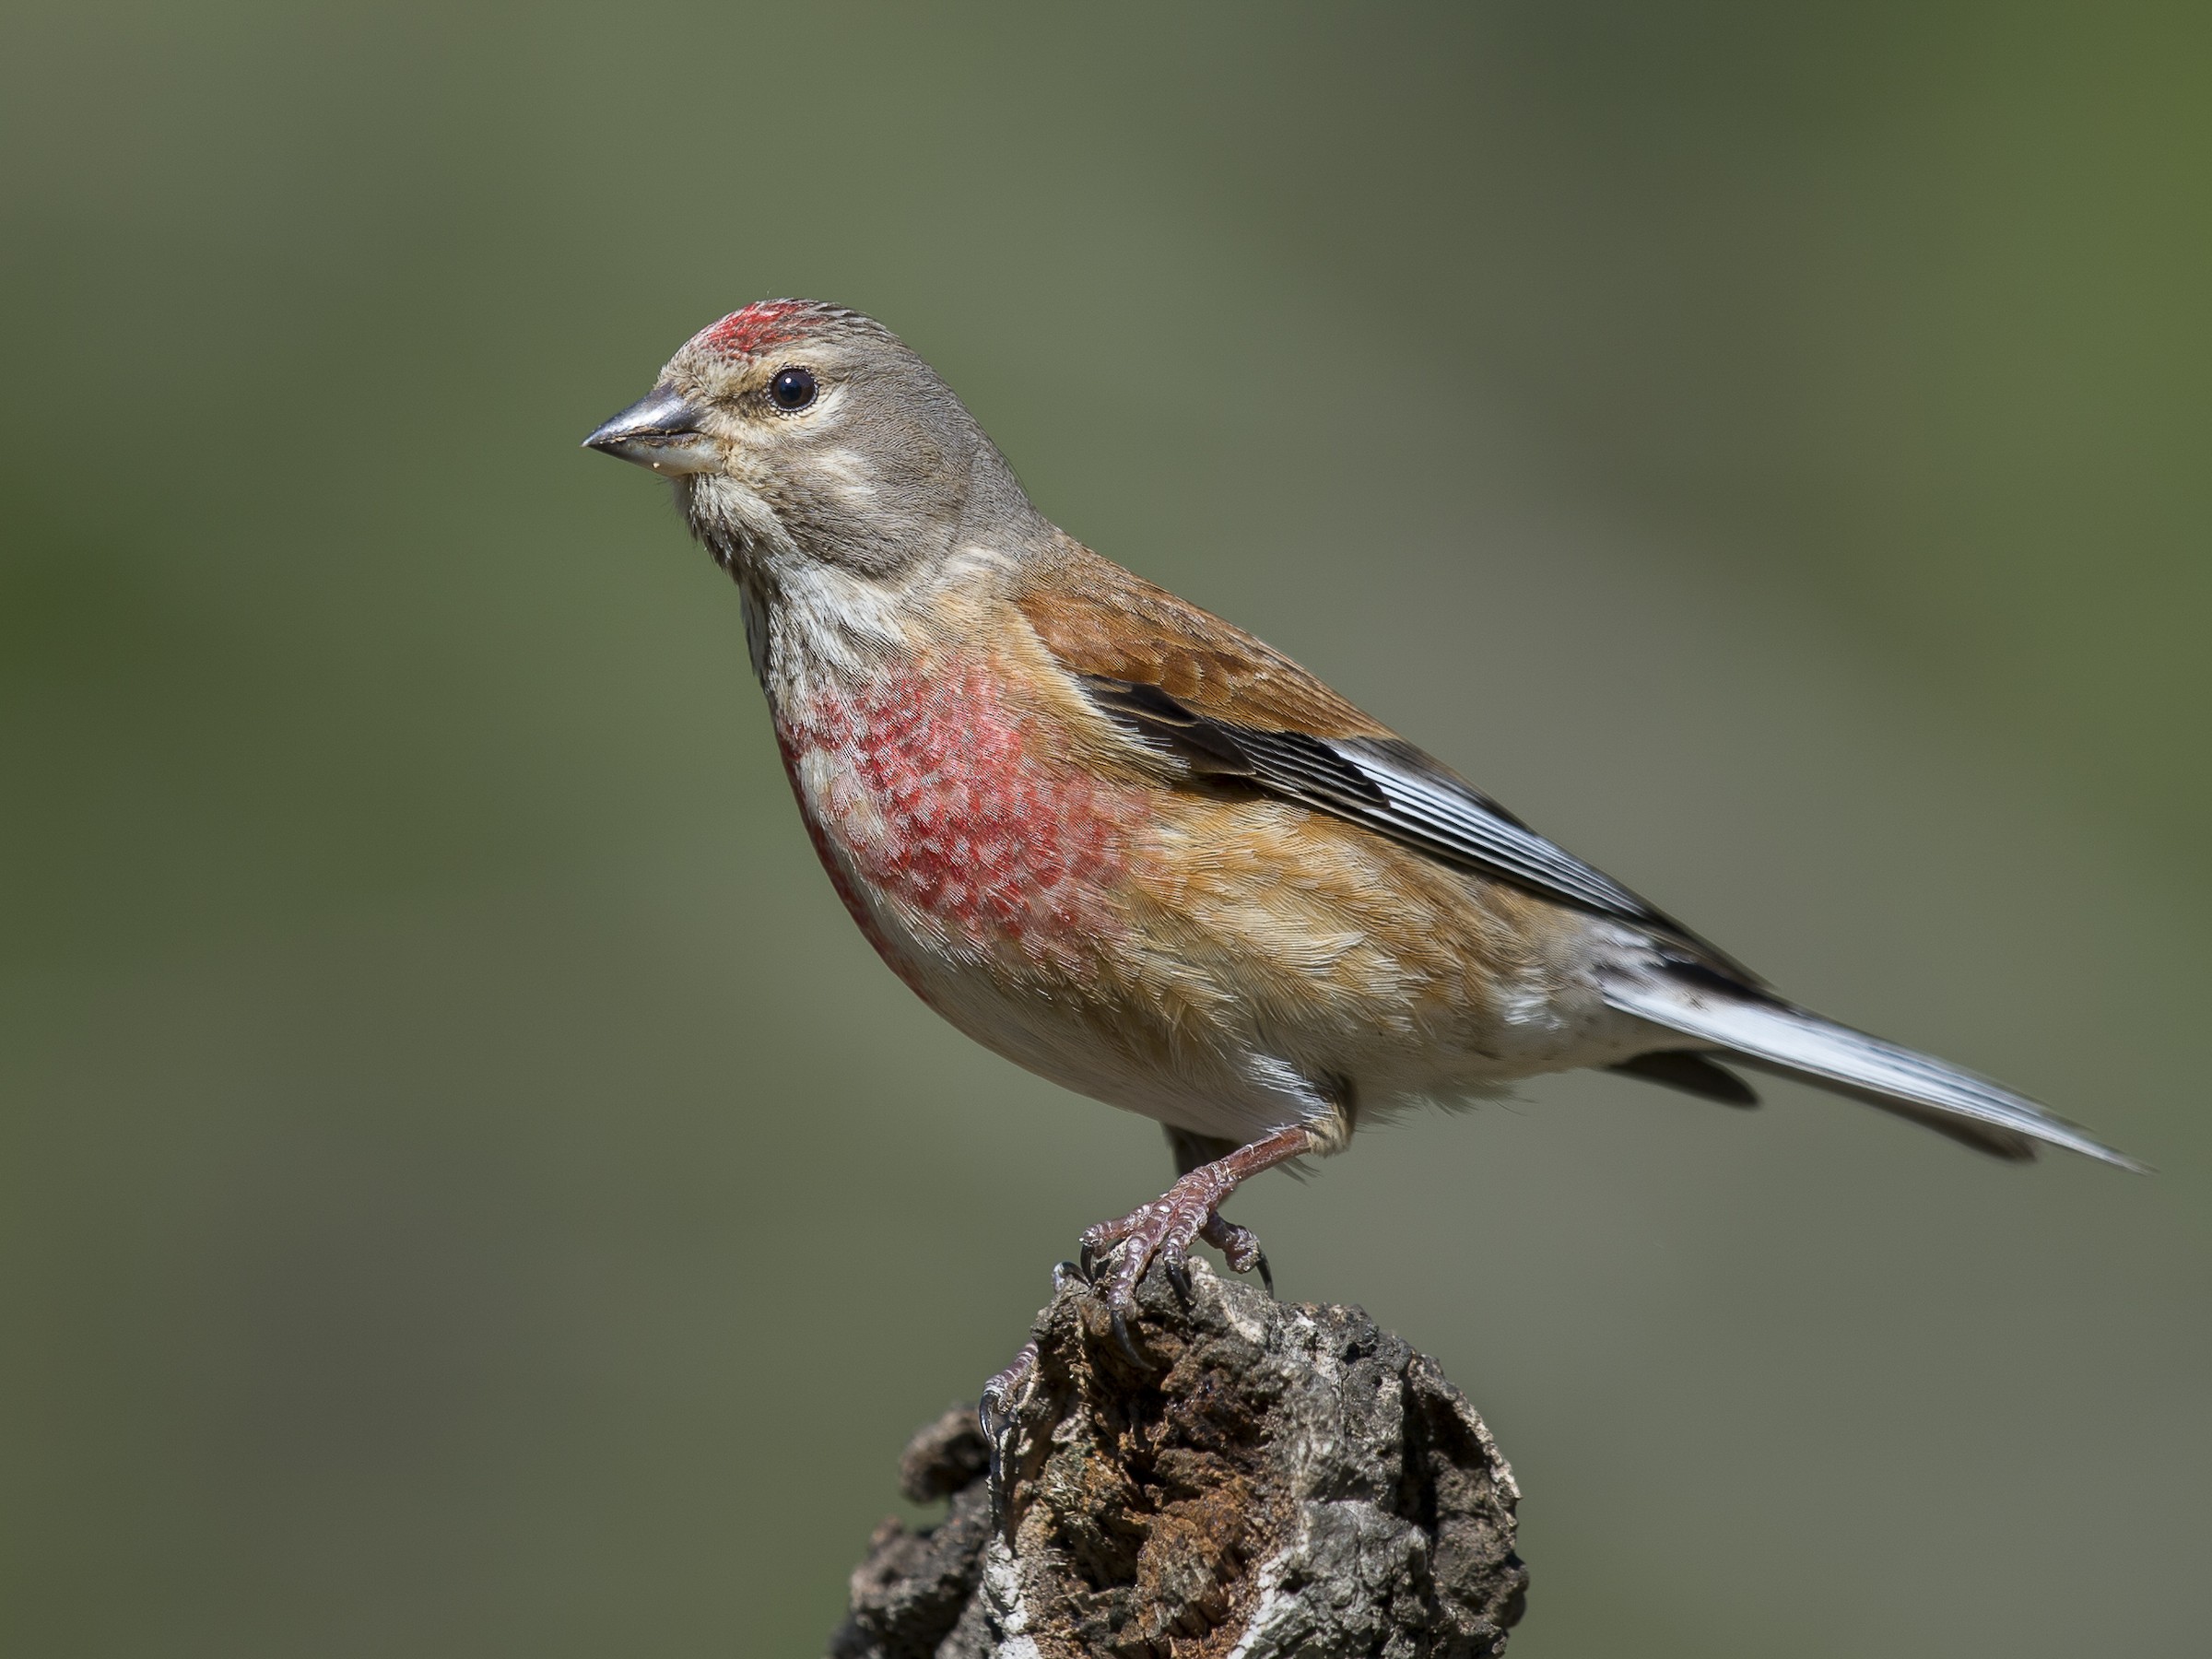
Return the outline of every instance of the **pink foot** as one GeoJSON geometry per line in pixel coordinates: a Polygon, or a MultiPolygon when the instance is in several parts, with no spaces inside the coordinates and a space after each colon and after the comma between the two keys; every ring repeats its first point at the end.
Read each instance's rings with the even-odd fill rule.
{"type": "Polygon", "coordinates": [[[1112,1272],[1104,1286],[1105,1299],[1118,1318],[1132,1305],[1137,1286],[1155,1262],[1186,1300],[1191,1293],[1186,1264],[1189,1246],[1200,1237],[1222,1250],[1231,1269],[1241,1273],[1258,1266],[1272,1294],[1272,1276],[1255,1235],[1218,1217],[1218,1207],[1245,1178],[1313,1149],[1314,1135],[1301,1126],[1279,1131],[1188,1172],[1159,1198],[1118,1219],[1088,1228],[1081,1239],[1081,1269],[1096,1283],[1099,1268],[1112,1257],[1112,1272]]]}

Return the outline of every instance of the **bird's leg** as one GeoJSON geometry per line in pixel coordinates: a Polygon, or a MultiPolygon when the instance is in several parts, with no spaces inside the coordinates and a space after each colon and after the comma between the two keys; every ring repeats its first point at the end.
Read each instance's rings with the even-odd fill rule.
{"type": "Polygon", "coordinates": [[[1241,1182],[1272,1167],[1317,1149],[1321,1141],[1312,1129],[1299,1125],[1277,1131],[1188,1171],[1159,1198],[1119,1219],[1092,1226],[1082,1236],[1082,1265],[1090,1277],[1107,1255],[1120,1246],[1104,1294],[1118,1313],[1132,1303],[1136,1287],[1155,1260],[1179,1287],[1188,1281],[1183,1264],[1191,1241],[1202,1236],[1224,1250],[1232,1268],[1240,1272],[1265,1263],[1256,1240],[1248,1230],[1219,1220],[1216,1211],[1241,1182]]]}

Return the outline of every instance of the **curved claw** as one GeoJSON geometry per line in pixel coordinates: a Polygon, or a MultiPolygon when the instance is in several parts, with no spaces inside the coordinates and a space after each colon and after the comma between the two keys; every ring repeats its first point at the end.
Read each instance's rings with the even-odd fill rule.
{"type": "Polygon", "coordinates": [[[1159,1268],[1176,1292],[1180,1300],[1187,1310],[1194,1302],[1194,1288],[1186,1262],[1180,1253],[1171,1254],[1163,1250],[1158,1259],[1159,1268]]]}
{"type": "Polygon", "coordinates": [[[1150,1371],[1155,1368],[1136,1347],[1124,1312],[1118,1306],[1110,1314],[1111,1328],[1119,1347],[1134,1367],[1143,1371],[1150,1371]]]}
{"type": "Polygon", "coordinates": [[[1217,1214],[1210,1218],[1199,1237],[1221,1251],[1230,1269],[1240,1274],[1257,1269],[1272,1299],[1276,1294],[1270,1264],[1255,1234],[1217,1214]]]}
{"type": "Polygon", "coordinates": [[[978,1405],[978,1424],[985,1441],[987,1453],[987,1476],[994,1503],[1002,1490],[1006,1457],[1006,1439],[1011,1427],[1004,1398],[988,1386],[978,1405]]]}

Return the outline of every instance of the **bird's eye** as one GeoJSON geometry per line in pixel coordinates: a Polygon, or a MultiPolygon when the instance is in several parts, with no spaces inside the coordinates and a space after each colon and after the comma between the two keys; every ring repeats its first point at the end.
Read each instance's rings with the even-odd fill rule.
{"type": "Polygon", "coordinates": [[[779,407],[785,410],[796,410],[806,407],[816,399],[817,384],[814,375],[805,368],[787,368],[779,371],[771,382],[769,391],[771,401],[779,407]]]}

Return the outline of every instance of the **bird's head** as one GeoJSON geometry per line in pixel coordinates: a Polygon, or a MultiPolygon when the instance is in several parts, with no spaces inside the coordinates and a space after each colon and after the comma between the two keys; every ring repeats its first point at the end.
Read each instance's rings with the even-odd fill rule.
{"type": "Polygon", "coordinates": [[[754,303],[701,331],[675,353],[648,395],[592,432],[584,445],[671,477],[691,529],[725,566],[741,571],[792,559],[824,562],[862,577],[891,577],[946,559],[964,536],[993,526],[1019,535],[1038,521],[1007,466],[968,411],[931,368],[885,327],[860,313],[812,300],[777,300],[754,303]]]}

